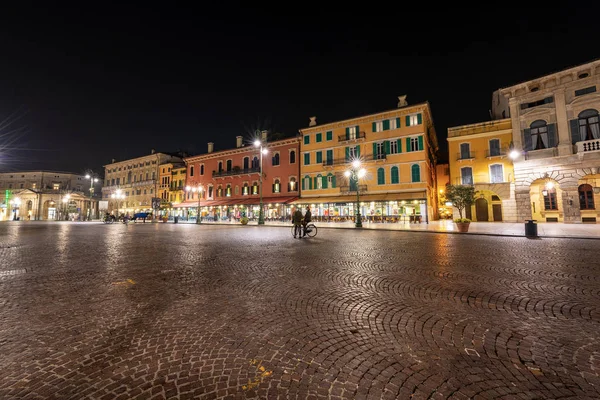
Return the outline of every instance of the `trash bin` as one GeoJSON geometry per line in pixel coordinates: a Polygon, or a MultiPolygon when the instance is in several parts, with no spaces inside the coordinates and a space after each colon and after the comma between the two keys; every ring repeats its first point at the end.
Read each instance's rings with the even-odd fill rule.
{"type": "Polygon", "coordinates": [[[537,225],[536,220],[526,220],[525,227],[525,236],[528,237],[537,237],[538,235],[537,225]]]}
{"type": "Polygon", "coordinates": [[[174,223],[178,223],[178,221],[179,217],[177,216],[175,216],[174,219],[174,223]]]}

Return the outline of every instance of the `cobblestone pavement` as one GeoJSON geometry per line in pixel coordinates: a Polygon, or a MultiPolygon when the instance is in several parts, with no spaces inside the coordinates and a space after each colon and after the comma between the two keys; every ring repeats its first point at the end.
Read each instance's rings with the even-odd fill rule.
{"type": "Polygon", "coordinates": [[[0,399],[412,399],[512,399],[600,399],[600,269],[596,242],[578,239],[503,237],[366,230],[320,229],[315,239],[292,239],[289,227],[230,226],[170,224],[29,223],[0,225],[0,399]]]}

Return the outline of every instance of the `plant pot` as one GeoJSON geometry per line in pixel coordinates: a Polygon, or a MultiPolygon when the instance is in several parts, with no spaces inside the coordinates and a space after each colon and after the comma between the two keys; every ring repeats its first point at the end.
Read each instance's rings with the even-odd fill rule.
{"type": "Polygon", "coordinates": [[[248,219],[241,219],[240,222],[242,225],[247,225],[248,221],[248,219]]]}
{"type": "Polygon", "coordinates": [[[468,222],[457,223],[459,222],[456,223],[458,229],[458,233],[459,232],[465,233],[468,232],[469,227],[470,223],[468,222]]]}

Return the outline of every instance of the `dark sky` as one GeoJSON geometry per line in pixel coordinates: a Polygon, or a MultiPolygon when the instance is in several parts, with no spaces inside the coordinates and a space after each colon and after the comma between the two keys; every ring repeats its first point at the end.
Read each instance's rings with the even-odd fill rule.
{"type": "Polygon", "coordinates": [[[189,8],[153,8],[145,6],[110,6],[94,9],[33,8],[3,11],[0,26],[0,115],[5,121],[0,130],[0,169],[4,171],[24,169],[64,170],[78,172],[88,169],[103,173],[102,166],[113,158],[120,160],[149,154],[151,149],[170,152],[182,149],[192,154],[205,153],[209,141],[215,142],[215,151],[235,147],[235,136],[249,137],[255,129],[269,129],[292,137],[316,114],[319,124],[395,108],[398,95],[406,94],[409,104],[429,101],[442,150],[446,151],[446,128],[488,120],[493,90],[597,59],[600,53],[598,26],[593,16],[599,11],[583,7],[537,10],[436,9],[432,3],[422,3],[416,8],[351,9],[346,3],[327,16],[322,5],[286,5],[287,9],[244,9],[228,3],[221,9],[189,8]]]}

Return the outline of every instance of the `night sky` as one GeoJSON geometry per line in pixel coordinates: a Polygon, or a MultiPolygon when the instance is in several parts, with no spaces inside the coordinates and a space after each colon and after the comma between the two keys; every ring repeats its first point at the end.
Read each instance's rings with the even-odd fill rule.
{"type": "Polygon", "coordinates": [[[223,9],[181,8],[152,8],[144,6],[118,6],[94,9],[57,8],[3,9],[0,30],[2,53],[0,68],[0,164],[0,171],[43,169],[81,172],[90,169],[102,174],[104,165],[114,159],[121,160],[149,154],[151,150],[171,152],[182,150],[192,154],[206,153],[208,141],[215,142],[215,151],[235,147],[235,136],[242,135],[248,141],[255,129],[267,129],[290,137],[309,124],[309,116],[316,116],[319,124],[397,108],[397,96],[406,94],[409,105],[429,100],[444,159],[447,128],[489,120],[492,91],[600,58],[597,10],[582,7],[545,10],[477,10],[443,9],[433,16],[434,3],[420,3],[418,8],[379,9],[355,9],[340,5],[334,14],[326,15],[322,6],[304,4],[298,9],[290,2],[285,9],[256,10],[237,8],[232,4],[223,9]]]}

